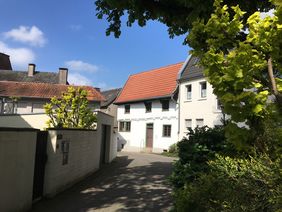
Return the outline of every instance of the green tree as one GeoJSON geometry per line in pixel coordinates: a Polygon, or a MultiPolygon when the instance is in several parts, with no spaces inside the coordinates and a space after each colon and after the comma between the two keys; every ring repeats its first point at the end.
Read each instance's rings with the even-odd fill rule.
{"type": "Polygon", "coordinates": [[[73,87],[68,87],[67,92],[64,92],[60,98],[54,97],[52,98],[50,103],[45,104],[44,107],[46,113],[50,118],[48,121],[48,127],[61,128],[73,128],[94,129],[96,121],[96,117],[88,106],[89,103],[87,99],[87,91],[80,88],[76,89],[73,87]]]}
{"type": "MultiPolygon", "coordinates": [[[[109,26],[106,31],[107,36],[113,33],[116,37],[120,37],[122,24],[121,17],[123,16],[127,16],[127,26],[132,26],[133,23],[137,22],[139,26],[145,26],[147,21],[150,20],[158,21],[164,24],[168,27],[168,32],[171,37],[183,34],[185,34],[191,30],[194,22],[200,19],[206,22],[210,17],[213,11],[213,0],[173,0],[175,1],[167,0],[121,0],[96,0],[95,2],[97,14],[96,12],[97,17],[101,19],[105,17],[109,23],[109,26]]],[[[231,6],[241,5],[239,6],[250,15],[251,14],[258,10],[266,11],[273,6],[270,2],[264,0],[262,1],[229,0],[225,0],[224,3],[231,6]]]]}
{"type": "MultiPolygon", "coordinates": [[[[226,134],[231,141],[235,142],[239,148],[246,148],[246,144],[260,146],[259,149],[265,149],[264,142],[267,137],[264,121],[274,116],[281,116],[282,100],[281,94],[282,84],[281,75],[282,57],[281,22],[282,24],[281,0],[266,1],[204,0],[206,1],[178,0],[174,1],[164,0],[157,1],[153,0],[99,0],[95,1],[98,18],[106,17],[110,27],[106,30],[107,35],[113,33],[116,37],[120,36],[121,16],[128,16],[127,25],[131,26],[136,20],[140,26],[145,26],[147,20],[155,20],[167,25],[170,37],[188,33],[185,43],[193,48],[192,55],[199,57],[205,70],[205,75],[213,87],[216,94],[224,105],[224,112],[231,116],[231,120],[227,127],[226,134]],[[270,8],[277,8],[274,16],[261,19],[259,11],[268,12],[270,8]],[[238,127],[239,122],[245,123],[246,127],[238,127]],[[269,104],[274,96],[276,104],[269,104]]],[[[281,126],[281,119],[277,119],[272,127],[275,129],[281,126]]]]}
{"type": "MultiPolygon", "coordinates": [[[[220,99],[224,107],[224,112],[231,116],[231,121],[227,127],[227,137],[231,140],[236,142],[238,147],[244,147],[246,143],[253,144],[262,149],[265,149],[264,143],[266,138],[264,135],[265,131],[263,122],[275,114],[281,117],[282,101],[282,82],[281,78],[282,74],[282,19],[276,14],[281,14],[281,7],[277,7],[277,10],[272,17],[268,16],[264,19],[260,17],[260,12],[256,12],[247,18],[246,24],[243,17],[247,14],[241,10],[239,6],[234,7],[230,7],[223,5],[221,0],[216,0],[214,4],[215,10],[206,24],[200,20],[194,23],[193,28],[188,36],[188,41],[193,49],[192,54],[201,58],[200,64],[204,67],[205,75],[214,88],[214,92],[220,99]],[[239,127],[237,123],[243,122],[247,127],[239,127]],[[203,37],[204,41],[199,39],[203,37]]],[[[277,123],[276,128],[281,126],[281,118],[277,123]]]]}

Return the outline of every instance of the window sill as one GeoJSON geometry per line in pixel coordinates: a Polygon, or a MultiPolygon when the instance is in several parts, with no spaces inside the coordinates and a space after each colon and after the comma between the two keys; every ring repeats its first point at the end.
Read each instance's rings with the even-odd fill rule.
{"type": "Polygon", "coordinates": [[[220,110],[214,110],[213,113],[222,113],[222,111],[220,110]]]}
{"type": "Polygon", "coordinates": [[[188,100],[184,100],[185,104],[187,102],[192,102],[192,99],[188,100]]]}
{"type": "Polygon", "coordinates": [[[207,100],[206,96],[205,98],[201,98],[197,100],[199,101],[203,101],[207,100]]]}
{"type": "Polygon", "coordinates": [[[168,112],[170,110],[162,110],[162,112],[168,112]]]}

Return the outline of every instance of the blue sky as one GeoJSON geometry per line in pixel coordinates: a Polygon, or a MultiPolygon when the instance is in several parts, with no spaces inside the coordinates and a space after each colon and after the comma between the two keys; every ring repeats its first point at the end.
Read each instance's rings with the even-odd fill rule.
{"type": "Polygon", "coordinates": [[[65,67],[69,68],[69,80],[75,84],[87,84],[104,89],[119,87],[123,86],[129,75],[135,73],[179,62],[184,61],[188,55],[189,47],[182,45],[184,38],[183,36],[173,39],[169,39],[167,32],[167,28],[162,24],[155,22],[148,22],[147,26],[142,28],[136,25],[130,28],[123,26],[121,38],[116,39],[112,36],[106,36],[105,31],[108,24],[105,20],[98,20],[95,15],[95,9],[94,0],[85,0],[81,1],[75,0],[61,0],[57,1],[51,0],[47,1],[29,0],[22,1],[16,0],[1,0],[0,5],[2,20],[0,27],[0,51],[11,55],[11,60],[14,70],[27,70],[27,63],[35,63],[38,71],[57,71],[59,67],[65,67]]]}

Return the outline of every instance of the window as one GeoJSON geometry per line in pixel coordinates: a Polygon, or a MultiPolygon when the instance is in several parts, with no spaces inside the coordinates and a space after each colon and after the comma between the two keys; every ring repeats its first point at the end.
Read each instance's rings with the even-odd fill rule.
{"type": "Polygon", "coordinates": [[[192,98],[192,85],[188,85],[186,86],[187,94],[187,100],[191,100],[192,98]]]}
{"type": "Polygon", "coordinates": [[[171,137],[171,125],[163,125],[163,137],[171,137]]]}
{"type": "Polygon", "coordinates": [[[203,127],[204,125],[204,119],[196,119],[196,126],[199,127],[203,127]]]}
{"type": "Polygon", "coordinates": [[[145,102],[144,105],[145,103],[146,113],[148,113],[152,111],[152,102],[145,102]]]}
{"type": "Polygon", "coordinates": [[[192,119],[185,119],[185,126],[187,130],[188,130],[192,129],[192,119]]]}
{"type": "Polygon", "coordinates": [[[222,110],[222,105],[219,99],[217,99],[217,103],[216,108],[218,110],[222,110]]]}
{"type": "Polygon", "coordinates": [[[200,92],[201,98],[206,98],[207,94],[207,83],[205,82],[201,82],[200,85],[200,92]]]}
{"type": "Polygon", "coordinates": [[[119,131],[122,132],[130,132],[131,128],[131,122],[127,121],[123,121],[119,122],[119,131]]]}
{"type": "Polygon", "coordinates": [[[130,105],[125,105],[125,113],[130,113],[130,105]]]}
{"type": "Polygon", "coordinates": [[[169,109],[169,100],[163,100],[161,101],[162,107],[162,111],[168,111],[169,109]]]}

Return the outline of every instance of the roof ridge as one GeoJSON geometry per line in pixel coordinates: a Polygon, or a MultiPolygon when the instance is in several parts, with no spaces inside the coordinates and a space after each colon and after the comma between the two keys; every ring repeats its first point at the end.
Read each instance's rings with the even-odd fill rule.
{"type": "Polygon", "coordinates": [[[181,64],[185,63],[183,62],[184,61],[180,62],[164,66],[158,68],[154,68],[149,70],[140,72],[133,74],[129,75],[129,78],[131,76],[138,75],[144,73],[150,72],[157,71],[161,69],[169,68],[169,67],[181,64]]]}
{"type": "Polygon", "coordinates": [[[56,83],[56,84],[51,83],[39,82],[28,82],[12,81],[4,80],[0,80],[0,82],[9,83],[25,84],[35,84],[46,85],[55,86],[59,85],[57,86],[72,87],[77,87],[92,88],[96,90],[97,90],[97,88],[93,86],[87,85],[69,85],[56,83]]]}

